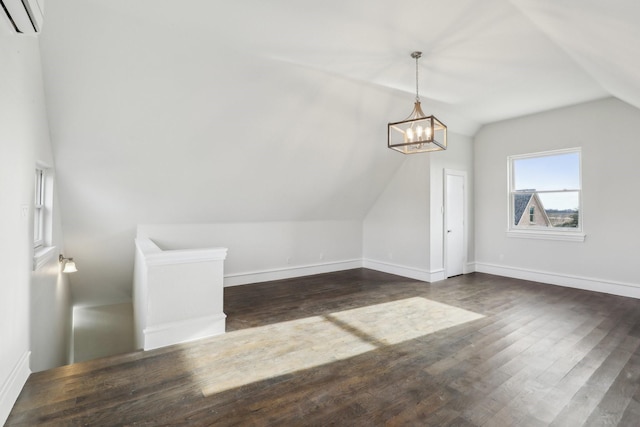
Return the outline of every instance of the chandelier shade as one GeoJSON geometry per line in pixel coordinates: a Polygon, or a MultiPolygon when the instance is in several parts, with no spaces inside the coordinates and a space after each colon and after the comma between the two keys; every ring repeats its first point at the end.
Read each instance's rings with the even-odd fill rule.
{"type": "Polygon", "coordinates": [[[422,110],[418,92],[418,60],[422,53],[415,51],[410,56],[416,60],[416,97],[413,111],[407,118],[401,121],[388,123],[388,148],[398,151],[404,154],[410,154],[435,151],[446,150],[447,146],[447,127],[433,115],[426,116],[422,110]]]}

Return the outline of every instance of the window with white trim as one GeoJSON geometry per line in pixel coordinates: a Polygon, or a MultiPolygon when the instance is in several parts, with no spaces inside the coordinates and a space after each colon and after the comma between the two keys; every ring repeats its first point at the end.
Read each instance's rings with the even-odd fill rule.
{"type": "Polygon", "coordinates": [[[584,240],[583,227],[581,172],[581,148],[567,149],[513,156],[508,157],[508,180],[509,192],[508,215],[508,235],[514,237],[523,237],[565,240],[584,240]]]}
{"type": "Polygon", "coordinates": [[[45,217],[46,213],[45,198],[45,178],[46,174],[44,169],[36,167],[35,172],[34,210],[33,220],[34,226],[34,247],[37,248],[42,247],[44,243],[45,217]]]}
{"type": "Polygon", "coordinates": [[[46,165],[39,162],[35,166],[34,185],[33,226],[33,241],[34,247],[33,266],[33,270],[37,271],[57,256],[57,251],[52,242],[53,183],[53,170],[46,165]]]}

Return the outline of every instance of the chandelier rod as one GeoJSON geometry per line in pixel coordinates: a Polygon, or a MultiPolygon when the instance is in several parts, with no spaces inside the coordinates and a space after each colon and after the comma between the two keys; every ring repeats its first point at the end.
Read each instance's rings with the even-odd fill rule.
{"type": "Polygon", "coordinates": [[[423,52],[417,51],[415,51],[411,53],[411,57],[415,59],[416,65],[416,99],[415,97],[416,102],[420,102],[419,93],[419,71],[418,60],[421,56],[423,52]]]}

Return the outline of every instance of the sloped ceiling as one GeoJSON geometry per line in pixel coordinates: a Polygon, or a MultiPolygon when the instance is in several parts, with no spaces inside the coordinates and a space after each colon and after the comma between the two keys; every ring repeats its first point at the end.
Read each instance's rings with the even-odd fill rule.
{"type": "Polygon", "coordinates": [[[77,302],[94,305],[128,299],[130,291],[134,230],[138,223],[163,223],[362,219],[404,158],[386,148],[386,123],[409,115],[415,92],[413,50],[423,51],[420,67],[420,92],[424,109],[446,123],[452,132],[472,136],[482,124],[613,95],[640,107],[640,78],[637,73],[640,7],[635,0],[584,1],[490,0],[315,1],[277,0],[212,1],[208,0],[56,0],[47,3],[44,32],[40,35],[49,116],[66,248],[84,266],[72,279],[77,302]]]}

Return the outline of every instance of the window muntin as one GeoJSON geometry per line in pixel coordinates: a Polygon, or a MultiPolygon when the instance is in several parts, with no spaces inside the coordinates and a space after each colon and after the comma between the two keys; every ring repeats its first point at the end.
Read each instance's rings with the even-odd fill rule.
{"type": "Polygon", "coordinates": [[[508,157],[509,179],[509,220],[508,229],[511,232],[543,235],[547,234],[568,233],[582,233],[581,178],[581,149],[569,149],[508,157]]]}

